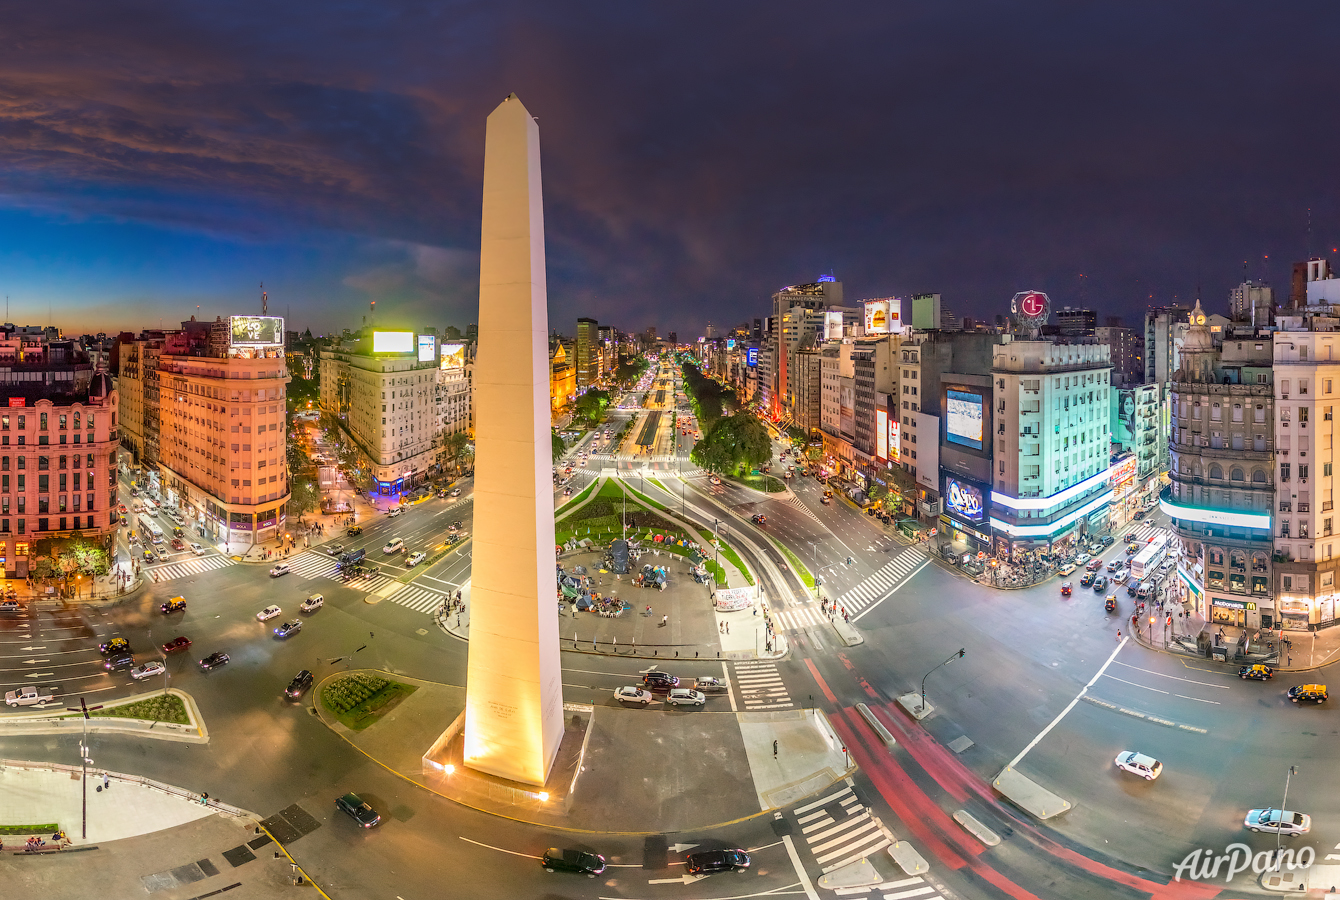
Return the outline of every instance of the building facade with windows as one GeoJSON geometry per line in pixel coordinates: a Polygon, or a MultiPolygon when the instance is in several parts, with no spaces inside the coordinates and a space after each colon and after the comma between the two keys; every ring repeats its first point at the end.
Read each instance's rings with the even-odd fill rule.
{"type": "Polygon", "coordinates": [[[1169,386],[1171,408],[1170,485],[1161,495],[1161,504],[1172,520],[1177,563],[1176,597],[1190,603],[1206,621],[1255,629],[1278,625],[1272,572],[1275,544],[1271,529],[1275,496],[1275,405],[1271,334],[1231,335],[1218,346],[1198,302],[1181,345],[1180,364],[1169,386]]]}
{"type": "Polygon", "coordinates": [[[1110,355],[1108,346],[1094,343],[1065,344],[1042,341],[1009,341],[993,348],[994,434],[987,437],[994,445],[995,464],[990,504],[990,523],[998,557],[1013,557],[1021,551],[1064,548],[1078,534],[1106,529],[1111,490],[1109,483],[1110,447],[1110,355]]]}

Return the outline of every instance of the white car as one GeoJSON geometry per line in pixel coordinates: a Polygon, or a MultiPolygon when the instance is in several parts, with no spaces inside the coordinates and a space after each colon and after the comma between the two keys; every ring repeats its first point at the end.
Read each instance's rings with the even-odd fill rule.
{"type": "Polygon", "coordinates": [[[1309,832],[1311,827],[1311,816],[1293,811],[1271,808],[1249,810],[1243,824],[1254,832],[1276,832],[1288,836],[1296,836],[1309,832]]]}
{"type": "Polygon", "coordinates": [[[272,568],[269,573],[271,577],[276,577],[288,574],[290,570],[289,564],[281,563],[272,568]]]}
{"type": "Polygon", "coordinates": [[[717,475],[713,475],[709,477],[709,482],[714,485],[721,485],[721,480],[717,475]]]}
{"type": "Polygon", "coordinates": [[[422,562],[426,559],[426,554],[421,551],[410,554],[408,558],[407,563],[408,567],[413,567],[422,562]]]}
{"type": "Polygon", "coordinates": [[[457,488],[453,488],[449,493],[449,497],[457,497],[461,495],[461,489],[457,488]]]}
{"type": "Polygon", "coordinates": [[[385,554],[392,554],[400,551],[404,545],[403,539],[397,538],[387,542],[383,547],[381,551],[385,554]]]}
{"type": "Polygon", "coordinates": [[[666,702],[670,705],[674,706],[683,705],[691,705],[700,706],[704,705],[706,698],[704,694],[696,690],[685,688],[672,688],[668,694],[666,702]]]}
{"type": "Polygon", "coordinates": [[[1080,553],[1075,557],[1074,562],[1078,565],[1084,565],[1085,563],[1089,562],[1092,557],[1086,553],[1080,553]]]}
{"type": "Polygon", "coordinates": [[[323,595],[316,593],[311,595],[304,601],[300,605],[300,611],[305,612],[312,612],[322,607],[324,603],[324,599],[323,595]]]}
{"type": "Polygon", "coordinates": [[[651,693],[635,686],[625,686],[615,690],[614,694],[616,699],[625,704],[636,703],[645,707],[655,699],[651,693]]]}
{"type": "Polygon", "coordinates": [[[192,552],[197,556],[203,556],[206,552],[202,545],[198,543],[192,542],[189,546],[192,552]]]}
{"type": "Polygon", "coordinates": [[[155,660],[147,662],[142,665],[134,667],[130,670],[131,678],[137,681],[142,680],[157,675],[162,675],[166,670],[163,663],[155,660]]]}
{"type": "Polygon", "coordinates": [[[271,605],[259,612],[256,617],[258,621],[265,621],[280,616],[282,611],[280,607],[276,605],[271,605]]]}
{"type": "Polygon", "coordinates": [[[1115,758],[1115,765],[1122,770],[1141,776],[1147,780],[1153,780],[1159,777],[1163,769],[1162,763],[1155,759],[1135,751],[1124,751],[1115,758]]]}
{"type": "Polygon", "coordinates": [[[399,506],[388,511],[387,516],[391,518],[398,517],[403,511],[399,506]]]}

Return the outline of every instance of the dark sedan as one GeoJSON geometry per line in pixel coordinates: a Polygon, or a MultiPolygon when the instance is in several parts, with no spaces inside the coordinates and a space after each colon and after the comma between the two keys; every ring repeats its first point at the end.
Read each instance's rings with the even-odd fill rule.
{"type": "Polygon", "coordinates": [[[575,872],[593,878],[602,873],[606,867],[605,857],[592,853],[571,849],[549,848],[542,856],[542,865],[546,871],[552,873],[558,871],[575,872]]]}
{"type": "Polygon", "coordinates": [[[354,793],[348,793],[335,800],[336,806],[352,818],[363,828],[370,828],[380,823],[380,816],[373,808],[354,793]]]}
{"type": "Polygon", "coordinates": [[[216,652],[200,660],[199,664],[202,670],[208,671],[225,665],[229,662],[230,658],[226,653],[220,652],[216,652]]]}
{"type": "Polygon", "coordinates": [[[728,871],[743,873],[748,870],[751,863],[749,855],[743,850],[735,849],[733,850],[714,850],[688,854],[685,859],[686,873],[691,874],[710,874],[728,871]]]}
{"type": "Polygon", "coordinates": [[[663,672],[654,671],[645,674],[643,679],[644,687],[650,690],[659,690],[666,691],[679,685],[679,678],[663,672]]]}
{"type": "Polygon", "coordinates": [[[162,645],[162,651],[166,654],[184,651],[190,647],[192,643],[189,639],[184,636],[179,636],[162,645]]]}
{"type": "Polygon", "coordinates": [[[312,685],[314,678],[313,674],[308,670],[301,670],[292,680],[285,691],[285,695],[290,699],[297,699],[301,698],[308,688],[312,685]]]}

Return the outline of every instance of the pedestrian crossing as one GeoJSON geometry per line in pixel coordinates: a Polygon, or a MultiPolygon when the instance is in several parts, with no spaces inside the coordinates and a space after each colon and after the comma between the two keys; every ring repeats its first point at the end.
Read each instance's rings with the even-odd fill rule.
{"type": "Polygon", "coordinates": [[[882,599],[894,586],[906,578],[926,562],[926,555],[919,549],[909,548],[886,564],[859,585],[838,598],[836,602],[840,608],[844,608],[849,616],[853,616],[882,599]]]}
{"type": "Polygon", "coordinates": [[[408,586],[387,598],[390,602],[403,606],[413,611],[430,615],[434,614],[441,606],[445,599],[445,593],[426,588],[414,586],[408,586]]]}
{"type": "Polygon", "coordinates": [[[837,889],[834,893],[841,897],[857,897],[869,895],[879,897],[883,900],[940,900],[944,897],[935,886],[928,883],[920,876],[913,877],[867,886],[837,889]]]}
{"type": "Polygon", "coordinates": [[[778,626],[778,630],[786,630],[795,631],[826,624],[827,620],[817,604],[806,604],[808,605],[779,610],[774,609],[769,613],[778,626]]]}
{"type": "Polygon", "coordinates": [[[208,556],[184,560],[182,562],[159,565],[146,568],[156,582],[181,578],[190,575],[197,575],[210,570],[236,565],[235,561],[227,557],[221,556],[208,556]]]}
{"type": "Polygon", "coordinates": [[[764,710],[790,708],[794,705],[774,662],[751,661],[734,663],[734,678],[735,688],[741,702],[746,710],[764,710]]]}
{"type": "Polygon", "coordinates": [[[880,823],[862,803],[849,783],[835,792],[794,810],[803,837],[823,872],[826,873],[875,854],[892,843],[890,836],[883,829],[880,823]]]}
{"type": "MultiPolygon", "coordinates": [[[[289,563],[290,573],[306,579],[326,578],[337,581],[343,581],[339,573],[338,559],[317,551],[309,551],[292,559],[289,563]]],[[[350,582],[349,586],[362,590],[374,591],[394,581],[393,575],[378,573],[367,578],[361,578],[354,582],[350,582]]]]}

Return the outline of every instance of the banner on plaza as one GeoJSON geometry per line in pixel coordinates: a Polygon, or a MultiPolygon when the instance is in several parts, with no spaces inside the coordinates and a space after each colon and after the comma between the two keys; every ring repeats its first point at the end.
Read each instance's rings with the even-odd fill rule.
{"type": "Polygon", "coordinates": [[[715,596],[715,606],[718,611],[732,611],[746,609],[753,605],[753,590],[749,588],[729,588],[725,589],[718,589],[715,596]]]}

